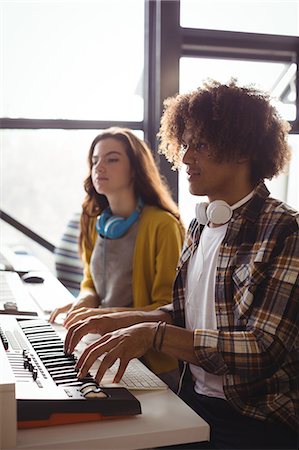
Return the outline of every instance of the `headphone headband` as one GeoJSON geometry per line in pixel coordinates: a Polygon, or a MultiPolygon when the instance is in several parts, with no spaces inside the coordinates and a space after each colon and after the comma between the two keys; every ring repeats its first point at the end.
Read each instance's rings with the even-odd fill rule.
{"type": "Polygon", "coordinates": [[[96,229],[99,235],[106,238],[113,239],[117,239],[123,236],[129,229],[138,219],[141,213],[144,206],[144,201],[140,198],[138,198],[137,206],[131,215],[127,218],[121,217],[123,216],[114,215],[109,207],[104,210],[101,215],[98,216],[96,223],[96,229]]]}

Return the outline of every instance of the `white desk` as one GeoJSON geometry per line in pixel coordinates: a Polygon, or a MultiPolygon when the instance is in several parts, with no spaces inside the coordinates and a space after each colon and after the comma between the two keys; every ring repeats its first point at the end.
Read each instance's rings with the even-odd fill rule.
{"type": "Polygon", "coordinates": [[[83,450],[88,449],[140,449],[191,442],[209,440],[209,425],[194,412],[170,390],[166,391],[134,393],[141,403],[142,414],[131,418],[115,419],[99,422],[25,430],[19,430],[17,434],[17,449],[53,450],[78,449],[83,450]]]}

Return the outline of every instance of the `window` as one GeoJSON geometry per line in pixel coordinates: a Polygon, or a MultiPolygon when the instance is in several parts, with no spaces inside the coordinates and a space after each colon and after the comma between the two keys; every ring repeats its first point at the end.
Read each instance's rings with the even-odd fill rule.
{"type": "Polygon", "coordinates": [[[180,61],[180,92],[186,92],[191,89],[195,89],[207,78],[212,78],[222,82],[226,82],[232,77],[237,78],[241,84],[254,84],[261,89],[271,93],[273,97],[275,105],[284,119],[292,121],[296,119],[296,104],[295,106],[296,92],[295,77],[297,68],[296,64],[283,62],[252,61],[236,59],[200,58],[189,58],[183,57],[180,61]]]}
{"type": "Polygon", "coordinates": [[[257,1],[247,0],[181,0],[181,26],[185,27],[217,30],[260,33],[283,35],[299,36],[299,4],[298,0],[261,0],[257,1]]]}
{"type": "Polygon", "coordinates": [[[42,1],[17,1],[1,3],[2,26],[2,42],[1,69],[2,79],[0,115],[4,117],[41,119],[128,120],[143,120],[143,110],[142,85],[144,45],[143,1],[135,0],[115,0],[94,2],[76,1],[42,1]]]}
{"type": "MultiPolygon", "coordinates": [[[[225,83],[231,78],[237,78],[240,84],[253,84],[271,94],[273,101],[281,116],[292,123],[294,133],[298,133],[298,94],[297,89],[299,18],[299,0],[263,0],[254,2],[247,0],[180,0],[180,21],[182,37],[179,76],[179,91],[184,92],[195,89],[207,78],[212,78],[225,83]]],[[[290,135],[289,139],[292,151],[292,159],[286,172],[266,183],[272,195],[288,203],[298,210],[299,187],[295,173],[298,168],[298,157],[299,150],[298,135],[290,135]]],[[[179,203],[185,223],[189,223],[194,214],[194,204],[206,198],[199,199],[188,195],[188,185],[184,171],[180,171],[178,179],[179,203]]]]}
{"type": "MultiPolygon", "coordinates": [[[[293,133],[299,132],[297,80],[299,22],[299,0],[182,0],[175,2],[143,0],[60,0],[10,0],[0,2],[1,38],[0,104],[1,128],[0,137],[2,169],[2,206],[9,213],[55,244],[68,218],[81,205],[84,194],[82,187],[89,145],[99,130],[115,124],[124,125],[144,134],[154,149],[163,100],[168,96],[195,88],[208,76],[226,81],[233,75],[245,83],[254,82],[271,91],[283,116],[293,122],[293,133]]],[[[287,174],[270,182],[273,193],[297,208],[299,199],[297,175],[299,146],[298,135],[289,136],[294,155],[287,174]]],[[[194,215],[193,203],[199,200],[189,194],[185,173],[183,168],[179,177],[179,204],[186,225],[194,215]]],[[[177,177],[163,158],[161,166],[173,192],[177,191],[177,177]]],[[[5,225],[5,237],[13,229],[5,225]]]]}
{"type": "MultiPolygon", "coordinates": [[[[180,92],[186,92],[197,88],[207,78],[214,78],[221,82],[226,82],[232,77],[236,77],[241,84],[248,84],[253,83],[258,87],[271,93],[274,99],[274,103],[281,115],[287,120],[295,120],[297,115],[295,101],[296,97],[295,78],[297,66],[293,63],[236,60],[211,58],[191,58],[183,57],[180,61],[180,92]]],[[[299,148],[298,141],[298,136],[290,136],[290,143],[292,150],[292,159],[288,171],[271,180],[266,182],[271,195],[289,203],[294,208],[299,208],[299,192],[298,177],[295,173],[295,169],[298,165],[299,148]]],[[[181,169],[179,173],[179,204],[184,222],[187,226],[194,215],[195,204],[201,201],[207,201],[207,198],[203,198],[195,197],[189,194],[188,183],[186,177],[185,170],[181,169]]]]}
{"type": "MultiPolygon", "coordinates": [[[[87,169],[87,154],[92,141],[102,128],[123,122],[143,137],[144,8],[144,3],[139,0],[116,0],[86,1],[82,0],[56,1],[41,0],[37,1],[18,0],[0,2],[1,26],[1,50],[0,115],[6,123],[0,133],[2,173],[1,186],[1,209],[56,245],[66,224],[74,212],[80,210],[84,195],[83,184],[87,169]]],[[[6,243],[28,245],[28,239],[1,221],[1,231],[6,243]]],[[[45,262],[45,252],[41,247],[37,253],[45,262]]]]}

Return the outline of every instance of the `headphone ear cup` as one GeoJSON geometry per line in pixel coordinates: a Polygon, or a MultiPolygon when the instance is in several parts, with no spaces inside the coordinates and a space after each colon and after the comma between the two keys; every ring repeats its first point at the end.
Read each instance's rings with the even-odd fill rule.
{"type": "Polygon", "coordinates": [[[104,233],[103,231],[104,236],[109,237],[107,238],[113,239],[117,238],[124,234],[127,229],[126,223],[124,218],[120,216],[111,216],[106,222],[104,228],[104,233]]]}
{"type": "Polygon", "coordinates": [[[215,200],[208,205],[206,212],[208,220],[215,224],[221,225],[226,223],[231,219],[232,215],[232,208],[225,201],[221,200],[215,200]]]}
{"type": "Polygon", "coordinates": [[[96,229],[98,233],[98,234],[103,235],[106,222],[111,216],[111,215],[108,210],[104,210],[97,218],[96,225],[96,229]]]}
{"type": "Polygon", "coordinates": [[[204,225],[208,222],[207,211],[208,204],[207,202],[203,202],[195,205],[195,214],[197,219],[200,224],[204,225]]]}

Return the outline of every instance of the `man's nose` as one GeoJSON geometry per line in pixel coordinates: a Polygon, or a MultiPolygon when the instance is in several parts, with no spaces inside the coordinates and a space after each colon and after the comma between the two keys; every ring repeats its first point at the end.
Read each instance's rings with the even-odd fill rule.
{"type": "Polygon", "coordinates": [[[189,145],[185,152],[183,156],[182,161],[184,164],[188,164],[192,162],[194,162],[194,153],[191,149],[189,145]]]}

